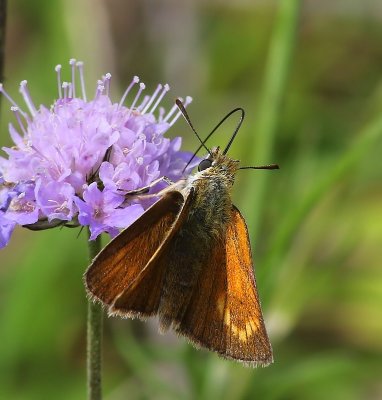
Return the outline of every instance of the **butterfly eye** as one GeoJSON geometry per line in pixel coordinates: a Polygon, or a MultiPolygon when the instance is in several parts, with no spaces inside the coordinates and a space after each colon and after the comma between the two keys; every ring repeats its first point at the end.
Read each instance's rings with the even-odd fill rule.
{"type": "Polygon", "coordinates": [[[198,166],[198,170],[199,172],[211,167],[212,163],[212,160],[211,160],[207,158],[207,159],[202,160],[199,164],[198,166]]]}

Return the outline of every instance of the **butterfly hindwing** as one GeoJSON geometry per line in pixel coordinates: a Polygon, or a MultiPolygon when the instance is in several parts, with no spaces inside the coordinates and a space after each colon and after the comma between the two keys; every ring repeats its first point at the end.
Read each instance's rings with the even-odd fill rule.
{"type": "Polygon", "coordinates": [[[86,272],[85,277],[85,281],[87,289],[91,297],[101,300],[105,304],[111,306],[117,298],[140,273],[164,241],[171,227],[175,222],[184,202],[183,195],[177,191],[172,191],[166,193],[161,199],[152,206],[137,220],[129,227],[111,241],[96,257],[86,272]]]}
{"type": "Polygon", "coordinates": [[[262,365],[267,365],[273,361],[272,349],[266,331],[262,313],[254,275],[250,243],[246,224],[244,219],[237,208],[233,206],[232,211],[232,220],[228,227],[226,244],[227,274],[227,288],[226,305],[224,311],[224,322],[230,332],[227,348],[228,355],[246,362],[262,365]]]}
{"type": "Polygon", "coordinates": [[[186,313],[177,330],[189,338],[198,345],[217,352],[224,357],[238,360],[253,365],[267,365],[272,362],[272,349],[265,329],[253,271],[252,259],[246,223],[237,208],[233,206],[231,214],[231,220],[227,228],[226,234],[213,248],[210,256],[206,258],[206,264],[200,275],[186,313]]]}

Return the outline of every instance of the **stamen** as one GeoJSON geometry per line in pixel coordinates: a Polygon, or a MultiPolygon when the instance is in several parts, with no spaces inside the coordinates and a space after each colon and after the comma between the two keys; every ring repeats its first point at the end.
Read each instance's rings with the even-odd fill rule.
{"type": "Polygon", "coordinates": [[[140,83],[140,87],[136,96],[129,110],[128,115],[129,117],[134,108],[136,103],[138,100],[142,92],[145,88],[145,84],[144,83],[140,83]]]}
{"type": "Polygon", "coordinates": [[[193,99],[191,96],[186,96],[185,103],[184,102],[184,107],[186,107],[190,104],[192,103],[193,99]]]}
{"type": "Polygon", "coordinates": [[[94,98],[96,99],[100,98],[99,97],[102,93],[104,89],[104,82],[101,80],[97,80],[97,85],[94,98]]]}
{"type": "Polygon", "coordinates": [[[137,110],[141,111],[144,106],[145,108],[145,104],[146,105],[150,98],[150,96],[148,95],[146,95],[141,103],[137,108],[137,110]]]}
{"type": "Polygon", "coordinates": [[[137,83],[139,82],[139,78],[138,76],[134,76],[133,79],[125,91],[119,103],[119,107],[121,107],[123,104],[132,87],[137,83]]]}
{"type": "Polygon", "coordinates": [[[170,89],[170,86],[167,84],[165,84],[163,90],[153,107],[150,111],[150,113],[153,113],[165,95],[170,89]]]}
{"type": "Polygon", "coordinates": [[[29,213],[34,211],[36,206],[32,202],[28,201],[23,201],[24,196],[25,198],[25,194],[21,193],[20,195],[12,199],[9,205],[8,209],[17,212],[25,212],[29,213]]]}
{"type": "Polygon", "coordinates": [[[160,107],[159,110],[159,112],[158,121],[161,122],[163,121],[163,117],[165,113],[165,109],[164,107],[160,107]]]}
{"type": "MultiPolygon", "coordinates": [[[[174,125],[174,124],[180,116],[181,115],[182,115],[181,111],[179,111],[173,119],[169,124],[170,124],[170,126],[174,125]]],[[[193,100],[192,97],[188,96],[187,95],[186,100],[183,105],[185,109],[193,100]]]]}
{"type": "Polygon", "coordinates": [[[26,135],[27,135],[26,129],[25,128],[23,124],[22,124],[20,111],[19,107],[15,106],[13,106],[12,105],[11,110],[14,114],[19,125],[21,129],[25,136],[26,135]]]}
{"type": "Polygon", "coordinates": [[[28,118],[27,114],[23,111],[21,109],[9,94],[5,90],[2,83],[0,83],[0,93],[2,93],[7,100],[15,107],[18,108],[22,116],[26,119],[28,119],[28,118]]]}
{"type": "Polygon", "coordinates": [[[78,61],[76,64],[77,67],[79,71],[80,77],[81,88],[83,100],[86,102],[87,102],[87,98],[85,88],[84,74],[83,67],[83,63],[82,61],[78,61]]]}
{"type": "Polygon", "coordinates": [[[27,81],[25,80],[24,80],[20,83],[20,86],[19,90],[22,95],[25,102],[32,116],[35,116],[37,112],[37,111],[31,98],[27,85],[27,81]]]}
{"type": "Polygon", "coordinates": [[[69,98],[73,98],[74,97],[73,94],[73,89],[74,91],[73,84],[70,82],[68,82],[68,96],[69,98]]]}
{"type": "Polygon", "coordinates": [[[96,92],[95,99],[97,99],[102,95],[104,90],[105,90],[105,86],[102,84],[98,84],[96,92]]]}
{"type": "Polygon", "coordinates": [[[63,82],[62,84],[63,94],[63,98],[66,99],[67,99],[68,95],[68,89],[69,83],[67,82],[63,82]]]}
{"type": "MultiPolygon", "coordinates": [[[[178,110],[178,108],[176,104],[175,103],[164,119],[164,122],[167,122],[170,117],[178,110]]],[[[183,104],[183,98],[179,97],[179,99],[183,104]]]]}
{"type": "Polygon", "coordinates": [[[70,59],[69,63],[71,66],[71,73],[72,77],[71,86],[72,96],[68,96],[74,98],[76,97],[75,90],[75,73],[76,61],[73,57],[72,59],[70,59]]]}
{"type": "Polygon", "coordinates": [[[57,74],[57,78],[58,90],[59,98],[62,98],[61,80],[61,69],[62,67],[59,63],[55,68],[55,70],[57,74]]]}
{"type": "Polygon", "coordinates": [[[146,105],[144,109],[142,110],[142,114],[144,114],[149,108],[154,101],[156,97],[162,88],[162,86],[163,85],[159,84],[154,92],[151,97],[149,101],[146,105]]]}
{"type": "Polygon", "coordinates": [[[108,97],[109,96],[110,90],[110,83],[112,75],[110,73],[106,73],[106,75],[104,77],[105,93],[108,97]]]}

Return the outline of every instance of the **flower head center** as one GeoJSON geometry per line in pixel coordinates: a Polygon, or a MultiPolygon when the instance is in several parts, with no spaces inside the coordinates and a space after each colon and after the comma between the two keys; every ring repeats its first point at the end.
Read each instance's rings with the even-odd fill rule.
{"type": "Polygon", "coordinates": [[[95,208],[93,214],[94,219],[103,219],[105,215],[104,211],[100,208],[95,208]]]}
{"type": "Polygon", "coordinates": [[[32,202],[23,200],[23,198],[16,197],[11,200],[8,210],[16,212],[33,212],[35,209],[35,204],[32,202]]]}

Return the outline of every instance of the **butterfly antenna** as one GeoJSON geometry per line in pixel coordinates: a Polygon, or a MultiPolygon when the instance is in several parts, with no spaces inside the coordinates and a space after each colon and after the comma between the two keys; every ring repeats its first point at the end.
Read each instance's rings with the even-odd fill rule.
{"type": "Polygon", "coordinates": [[[182,172],[184,172],[188,166],[192,161],[204,145],[220,126],[233,114],[239,111],[241,111],[242,115],[241,120],[240,118],[239,124],[235,131],[233,136],[230,141],[224,153],[225,154],[228,150],[231,145],[234,138],[236,134],[240,127],[244,117],[244,110],[241,108],[235,108],[226,115],[213,129],[207,136],[202,143],[195,152],[192,157],[186,165],[182,172]]]}
{"type": "Polygon", "coordinates": [[[279,169],[279,165],[277,164],[268,164],[270,165],[256,166],[247,166],[238,168],[241,170],[248,169],[265,169],[270,170],[279,169]]]}
{"type": "Polygon", "coordinates": [[[245,115],[244,109],[240,108],[237,108],[230,112],[223,121],[235,112],[239,111],[241,112],[241,116],[234,132],[232,135],[230,140],[223,152],[224,156],[227,153],[233,142],[241,126],[244,119],[245,115]]]}
{"type": "Polygon", "coordinates": [[[207,148],[205,144],[202,140],[199,135],[196,131],[192,124],[187,112],[183,104],[180,100],[181,99],[176,99],[176,104],[178,107],[180,112],[181,112],[187,123],[195,134],[199,140],[201,144],[201,146],[205,148],[209,154],[211,154],[210,150],[207,148]]]}

